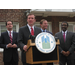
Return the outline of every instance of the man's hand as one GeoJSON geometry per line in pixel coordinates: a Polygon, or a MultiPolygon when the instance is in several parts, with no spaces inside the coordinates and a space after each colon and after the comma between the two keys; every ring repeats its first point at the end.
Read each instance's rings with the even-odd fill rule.
{"type": "Polygon", "coordinates": [[[7,46],[7,48],[11,48],[12,46],[12,44],[10,42],[7,46]]]}
{"type": "Polygon", "coordinates": [[[70,51],[64,52],[66,51],[62,51],[62,54],[66,56],[68,56],[70,53],[70,51]]]}
{"type": "Polygon", "coordinates": [[[70,53],[70,51],[67,51],[66,54],[67,57],[70,53]]]}
{"type": "Polygon", "coordinates": [[[17,48],[17,46],[18,45],[14,44],[13,43],[12,48],[17,48]]]}
{"type": "Polygon", "coordinates": [[[24,45],[23,49],[26,53],[27,49],[27,45],[24,45]]]}
{"type": "Polygon", "coordinates": [[[62,51],[62,54],[66,56],[66,52],[64,51],[62,51]]]}

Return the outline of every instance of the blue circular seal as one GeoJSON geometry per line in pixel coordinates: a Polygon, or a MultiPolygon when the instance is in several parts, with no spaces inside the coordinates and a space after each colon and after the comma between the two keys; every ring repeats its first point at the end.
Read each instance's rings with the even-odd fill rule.
{"type": "Polygon", "coordinates": [[[38,34],[36,37],[35,41],[36,47],[40,52],[44,53],[48,53],[52,52],[55,48],[56,46],[56,42],[54,36],[49,33],[45,32],[41,32],[43,33],[38,34]]]}

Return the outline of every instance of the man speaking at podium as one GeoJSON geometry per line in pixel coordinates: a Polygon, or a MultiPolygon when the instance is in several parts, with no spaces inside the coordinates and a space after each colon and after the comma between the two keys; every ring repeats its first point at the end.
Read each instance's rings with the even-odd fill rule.
{"type": "Polygon", "coordinates": [[[30,14],[27,16],[27,20],[28,24],[24,26],[19,29],[18,39],[17,42],[18,40],[18,45],[22,51],[22,52],[21,56],[23,65],[27,65],[26,61],[26,57],[27,47],[27,41],[29,40],[29,36],[32,35],[36,37],[40,32],[41,34],[41,29],[37,27],[34,26],[35,20],[36,22],[35,15],[34,14],[30,14]]]}

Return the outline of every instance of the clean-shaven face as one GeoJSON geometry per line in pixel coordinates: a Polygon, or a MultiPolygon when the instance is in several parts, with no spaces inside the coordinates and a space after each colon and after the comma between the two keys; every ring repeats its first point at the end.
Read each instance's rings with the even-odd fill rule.
{"type": "Polygon", "coordinates": [[[28,24],[31,26],[33,26],[36,20],[35,21],[35,16],[33,15],[29,15],[27,19],[28,24]]]}

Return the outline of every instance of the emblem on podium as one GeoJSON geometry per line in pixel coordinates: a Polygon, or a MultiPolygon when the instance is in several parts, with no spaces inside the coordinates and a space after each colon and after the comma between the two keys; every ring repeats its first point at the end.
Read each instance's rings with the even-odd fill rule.
{"type": "Polygon", "coordinates": [[[44,53],[50,53],[54,50],[56,46],[56,42],[54,36],[49,33],[45,32],[41,32],[43,33],[38,34],[36,38],[35,39],[36,48],[41,52],[44,53]]]}

